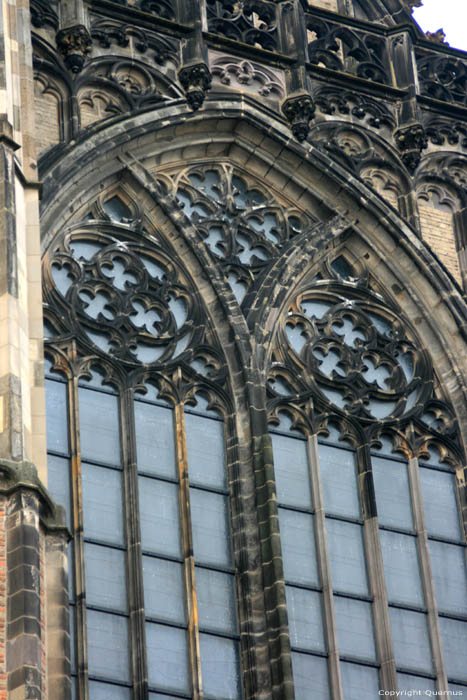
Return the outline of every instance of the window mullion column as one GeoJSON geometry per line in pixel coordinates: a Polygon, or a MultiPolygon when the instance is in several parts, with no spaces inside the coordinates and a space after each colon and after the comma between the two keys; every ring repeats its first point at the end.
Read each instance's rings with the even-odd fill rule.
{"type": "Polygon", "coordinates": [[[357,452],[357,458],[359,481],[359,485],[364,523],[363,531],[368,567],[367,566],[371,594],[373,598],[373,606],[375,638],[380,666],[380,684],[382,690],[393,691],[397,686],[397,679],[395,658],[389,612],[384,569],[378,523],[376,503],[371,466],[371,460],[368,447],[358,447],[357,452]]]}
{"type": "Polygon", "coordinates": [[[177,465],[179,477],[179,496],[181,520],[182,553],[184,565],[184,574],[186,593],[190,665],[193,689],[193,700],[199,700],[202,696],[202,682],[198,614],[195,575],[195,563],[193,549],[193,538],[191,524],[190,501],[187,450],[186,444],[184,407],[183,403],[177,403],[174,410],[177,465]]]}
{"type": "Polygon", "coordinates": [[[329,669],[331,694],[332,700],[341,700],[343,696],[342,681],[341,677],[334,606],[330,561],[327,542],[325,514],[319,465],[318,442],[317,435],[312,435],[307,442],[307,448],[313,498],[313,506],[315,513],[315,525],[317,556],[323,592],[324,626],[329,658],[329,669]]]}
{"type": "Polygon", "coordinates": [[[87,653],[85,572],[84,559],[84,533],[83,510],[82,477],[79,420],[78,377],[73,375],[67,384],[69,409],[69,438],[71,461],[72,513],[73,533],[73,565],[75,604],[75,653],[78,683],[77,684],[78,696],[79,700],[88,700],[88,658],[87,653]]]}
{"type": "Polygon", "coordinates": [[[146,642],[141,541],[141,535],[139,523],[139,503],[135,424],[133,402],[133,389],[127,389],[120,394],[120,422],[124,487],[124,504],[127,552],[127,562],[128,602],[130,626],[130,647],[134,700],[146,700],[147,696],[148,674],[146,654],[146,642]]]}
{"type": "Polygon", "coordinates": [[[426,523],[423,504],[422,489],[418,462],[418,458],[411,458],[408,463],[408,470],[413,509],[414,525],[417,536],[417,545],[423,586],[428,613],[429,631],[435,671],[437,679],[437,689],[441,691],[449,691],[443,656],[437,604],[433,580],[426,523]]]}

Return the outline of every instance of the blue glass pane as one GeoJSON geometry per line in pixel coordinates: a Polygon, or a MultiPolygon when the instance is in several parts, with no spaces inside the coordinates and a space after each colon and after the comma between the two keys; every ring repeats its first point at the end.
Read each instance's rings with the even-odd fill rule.
{"type": "Polygon", "coordinates": [[[241,698],[241,683],[238,644],[236,641],[204,634],[200,634],[201,661],[204,697],[214,700],[236,700],[241,698]]]}
{"type": "Polygon", "coordinates": [[[80,436],[81,452],[82,458],[114,465],[120,465],[121,459],[120,450],[118,396],[103,393],[80,387],[79,392],[80,436]]]}
{"type": "Polygon", "coordinates": [[[145,607],[146,615],[163,620],[182,624],[186,623],[185,598],[185,591],[182,564],[151,557],[143,556],[143,574],[145,607]]]}
{"type": "Polygon", "coordinates": [[[227,497],[218,494],[201,491],[193,488],[190,491],[194,553],[196,561],[200,563],[224,566],[231,566],[232,562],[231,557],[229,525],[228,520],[228,504],[227,497]]]}
{"type": "Polygon", "coordinates": [[[132,692],[130,688],[103,683],[99,683],[94,681],[89,681],[89,700],[131,700],[132,696],[132,692]]]}
{"type": "Polygon", "coordinates": [[[434,692],[436,689],[436,684],[434,680],[402,673],[398,673],[397,676],[399,691],[403,691],[407,694],[411,691],[422,691],[425,696],[429,697],[429,694],[424,691],[430,691],[434,692]]]}
{"type": "Polygon", "coordinates": [[[181,557],[181,541],[179,519],[179,498],[177,485],[147,478],[139,477],[139,486],[140,517],[142,544],[143,549],[156,553],[170,555],[177,557],[181,557]]]}
{"type": "Polygon", "coordinates": [[[333,589],[339,592],[368,595],[368,585],[362,533],[362,526],[327,518],[326,526],[331,567],[333,589]]]}
{"type": "Polygon", "coordinates": [[[287,610],[288,614],[291,646],[306,650],[325,651],[325,645],[323,633],[323,626],[321,602],[321,593],[287,586],[286,588],[287,602],[287,610]]]}
{"type": "Polygon", "coordinates": [[[199,627],[204,630],[217,631],[229,634],[235,634],[237,630],[235,584],[235,579],[233,575],[196,567],[196,589],[198,605],[199,627]]]}
{"type": "Polygon", "coordinates": [[[341,662],[341,671],[344,700],[372,700],[379,697],[379,677],[377,669],[344,662],[341,662]]]}
{"type": "Polygon", "coordinates": [[[190,684],[188,668],[187,632],[184,630],[151,623],[146,623],[146,636],[148,660],[149,685],[163,689],[190,693],[190,684]]]}
{"type": "Polygon", "coordinates": [[[121,472],[88,464],[82,463],[83,501],[84,533],[87,538],[94,539],[113,544],[124,544],[124,537],[122,503],[122,495],[121,472]]]}
{"type": "Polygon", "coordinates": [[[444,659],[448,677],[453,680],[459,680],[463,681],[467,680],[466,648],[467,644],[467,622],[458,621],[446,618],[440,618],[439,620],[443,645],[444,659]]]}
{"type": "Polygon", "coordinates": [[[322,479],[323,499],[326,513],[354,518],[360,518],[360,509],[356,469],[354,452],[336,448],[328,445],[320,444],[319,449],[320,470],[322,479]]]}
{"type": "Polygon", "coordinates": [[[70,467],[68,459],[49,455],[47,460],[48,470],[48,489],[52,497],[57,503],[66,509],[66,524],[71,530],[71,504],[70,481],[70,467]]]}
{"type": "Polygon", "coordinates": [[[108,608],[125,612],[127,608],[126,579],[126,566],[125,555],[123,551],[86,543],[84,549],[85,559],[86,601],[88,605],[108,608]]]}
{"type": "Polygon", "coordinates": [[[461,533],[455,482],[455,478],[453,474],[420,467],[420,475],[422,487],[423,499],[428,534],[457,540],[461,538],[461,533]]]}
{"type": "Polygon", "coordinates": [[[424,606],[424,596],[421,581],[417,548],[417,541],[415,537],[387,531],[380,531],[380,535],[388,597],[389,602],[424,606]]]}
{"type": "Polygon", "coordinates": [[[319,576],[316,557],[315,542],[313,520],[313,515],[279,508],[279,519],[285,579],[289,582],[315,586],[319,586],[319,576]]]}
{"type": "Polygon", "coordinates": [[[175,455],[173,423],[173,411],[161,406],[135,401],[134,406],[138,470],[157,475],[176,478],[177,474],[175,455]]]}
{"type": "Polygon", "coordinates": [[[378,513],[379,524],[413,530],[413,522],[407,464],[379,457],[372,456],[372,467],[378,513]]]}
{"type": "Polygon", "coordinates": [[[46,380],[45,384],[46,392],[46,413],[47,435],[47,449],[67,454],[69,450],[68,433],[67,384],[50,380],[46,380]]]}
{"type": "Polygon", "coordinates": [[[88,610],[87,615],[88,661],[89,675],[125,682],[130,681],[129,655],[128,618],[124,617],[88,610]]]}
{"type": "Polygon", "coordinates": [[[432,672],[432,657],[428,633],[427,620],[427,614],[394,608],[390,608],[390,616],[396,663],[400,669],[415,670],[428,673],[432,672]]]}
{"type": "Polygon", "coordinates": [[[297,652],[292,652],[292,663],[294,682],[295,696],[295,700],[310,700],[310,690],[312,687],[314,696],[320,700],[330,700],[329,678],[327,664],[327,659],[297,652]]]}
{"type": "Polygon", "coordinates": [[[465,548],[440,542],[430,541],[429,545],[432,563],[432,570],[439,611],[463,615],[467,615],[467,587],[466,554],[465,548]]]}
{"type": "Polygon", "coordinates": [[[226,487],[226,479],[223,422],[192,414],[186,412],[185,417],[186,438],[188,458],[188,467],[190,483],[222,489],[226,487]]]}
{"type": "Polygon", "coordinates": [[[339,652],[341,656],[369,661],[376,661],[376,654],[371,603],[357,600],[334,596],[334,604],[339,652]]]}
{"type": "Polygon", "coordinates": [[[456,697],[460,700],[462,700],[467,699],[467,686],[463,686],[449,683],[449,689],[452,693],[452,697],[456,697]]]}
{"type": "Polygon", "coordinates": [[[310,509],[312,505],[312,501],[309,470],[307,456],[306,441],[292,438],[281,435],[271,434],[273,451],[277,496],[279,504],[288,505],[310,509]]]}

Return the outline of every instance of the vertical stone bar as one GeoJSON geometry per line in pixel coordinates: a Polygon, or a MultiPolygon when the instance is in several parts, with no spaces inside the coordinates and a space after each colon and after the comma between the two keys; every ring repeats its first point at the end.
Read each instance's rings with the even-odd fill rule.
{"type": "Polygon", "coordinates": [[[20,486],[8,500],[6,521],[8,586],[7,607],[7,665],[9,698],[13,700],[27,698],[42,698],[42,688],[41,599],[40,594],[40,552],[39,499],[36,493],[20,486]]]}
{"type": "Polygon", "coordinates": [[[47,572],[45,579],[47,630],[47,656],[48,700],[69,700],[71,696],[70,667],[70,644],[69,625],[67,540],[67,535],[63,531],[49,535],[45,540],[45,567],[47,572]]]}

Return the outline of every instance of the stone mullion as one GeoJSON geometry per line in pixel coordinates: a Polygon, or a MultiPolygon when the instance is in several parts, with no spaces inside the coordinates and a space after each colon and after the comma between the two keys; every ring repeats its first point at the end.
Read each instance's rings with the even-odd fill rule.
{"type": "Polygon", "coordinates": [[[373,479],[371,471],[371,459],[369,449],[366,445],[357,449],[357,455],[359,478],[359,487],[363,512],[364,526],[363,530],[370,590],[373,598],[373,610],[376,646],[380,665],[380,684],[381,690],[392,691],[397,687],[397,677],[386,586],[380,538],[373,479]]]}
{"type": "Polygon", "coordinates": [[[78,682],[78,700],[88,700],[88,665],[86,623],[86,604],[85,581],[83,504],[82,483],[82,473],[80,445],[78,384],[78,376],[73,376],[68,382],[69,428],[69,438],[71,461],[72,514],[73,534],[73,549],[75,607],[75,651],[78,682]]]}
{"type": "Polygon", "coordinates": [[[124,504],[127,556],[127,568],[130,646],[131,662],[131,670],[133,681],[133,700],[147,700],[148,673],[146,653],[144,594],[141,537],[139,516],[138,480],[135,424],[133,404],[133,390],[128,388],[120,394],[120,428],[121,434],[124,494],[124,504]]]}
{"type": "Polygon", "coordinates": [[[318,440],[317,435],[313,435],[308,439],[307,446],[308,458],[313,499],[316,546],[318,563],[319,567],[323,592],[324,628],[329,658],[329,671],[332,700],[339,700],[343,699],[343,694],[335,614],[329,553],[327,544],[326,523],[319,463],[318,440]]]}
{"type": "Polygon", "coordinates": [[[179,479],[179,497],[184,577],[186,592],[186,603],[188,623],[189,656],[193,693],[193,700],[200,700],[202,696],[202,679],[199,632],[197,600],[196,593],[195,566],[191,520],[187,451],[185,432],[184,403],[177,403],[174,410],[177,467],[179,479]]]}
{"type": "Polygon", "coordinates": [[[409,481],[411,490],[412,506],[414,517],[414,524],[417,535],[417,546],[423,587],[428,614],[428,624],[435,671],[437,679],[437,690],[442,691],[448,691],[449,689],[443,656],[437,604],[432,573],[428,538],[423,503],[422,490],[418,462],[418,458],[411,458],[408,464],[409,481]]]}

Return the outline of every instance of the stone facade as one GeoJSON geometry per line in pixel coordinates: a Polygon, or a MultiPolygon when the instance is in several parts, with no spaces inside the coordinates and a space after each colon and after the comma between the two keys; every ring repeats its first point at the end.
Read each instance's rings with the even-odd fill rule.
{"type": "MultiPolygon", "coordinates": [[[[121,682],[135,700],[148,700],[152,674],[146,658],[142,555],[132,400],[148,380],[174,408],[188,604],[191,690],[182,697],[203,698],[190,508],[184,409],[196,405],[198,389],[224,418],[233,550],[237,590],[243,697],[258,700],[295,698],[273,459],[268,426],[284,408],[307,440],[311,463],[317,462],[318,434],[326,433],[331,413],[357,452],[366,547],[374,559],[369,581],[378,629],[379,676],[382,690],[395,691],[397,682],[369,456],[385,425],[407,462],[414,493],[420,493],[416,466],[434,444],[457,478],[459,506],[466,517],[467,357],[466,312],[467,54],[424,35],[410,15],[416,3],[399,0],[255,0],[235,3],[217,0],[4,0],[0,17],[0,555],[0,698],[58,700],[93,698],[87,682],[99,683],[88,669],[83,520],[78,386],[97,365],[105,376],[104,391],[117,391],[123,461],[131,680],[121,682]],[[348,403],[339,408],[313,383],[320,372],[310,350],[307,363],[285,351],[286,316],[301,342],[313,336],[299,305],[321,280],[329,296],[348,284],[350,305],[386,305],[381,315],[398,330],[409,328],[398,351],[418,357],[412,393],[407,390],[400,367],[393,365],[390,389],[371,388],[372,397],[394,400],[395,411],[377,422],[366,407],[361,372],[342,386],[348,403]],[[48,482],[43,358],[45,341],[53,371],[62,383],[68,448],[59,454],[70,466],[69,504],[73,515],[66,520],[56,481],[48,482]],[[70,657],[68,562],[72,571],[75,662],[70,657]],[[108,280],[123,265],[124,282],[117,293],[108,280]],[[182,300],[188,320],[177,323],[173,300],[182,300]],[[97,246],[92,258],[79,258],[77,245],[97,246]],[[147,269],[159,270],[166,292],[149,279],[147,269]],[[331,266],[343,258],[353,272],[346,277],[331,266]],[[129,307],[130,291],[138,282],[137,306],[129,307]],[[103,302],[93,317],[87,311],[97,301],[103,302]],[[434,417],[434,427],[423,421],[427,412],[434,417]],[[44,339],[43,310],[50,333],[44,339]]],[[[443,652],[422,506],[415,513],[436,688],[444,692],[453,686],[443,652]]],[[[331,587],[323,583],[331,695],[341,700],[342,694],[331,587]]],[[[322,578],[330,577],[319,478],[313,474],[322,578]]],[[[339,350],[337,330],[346,318],[337,316],[327,330],[339,350]]],[[[388,366],[374,349],[373,367],[388,366]]]]}

